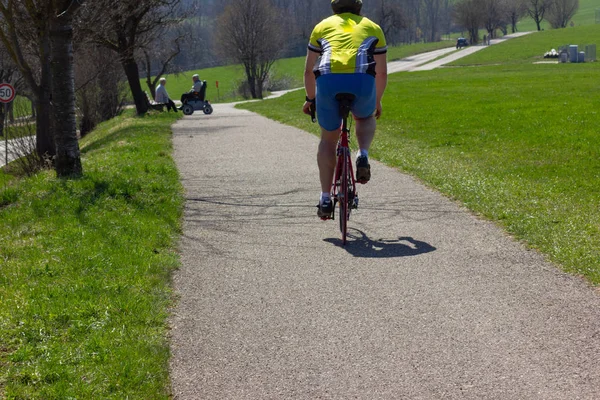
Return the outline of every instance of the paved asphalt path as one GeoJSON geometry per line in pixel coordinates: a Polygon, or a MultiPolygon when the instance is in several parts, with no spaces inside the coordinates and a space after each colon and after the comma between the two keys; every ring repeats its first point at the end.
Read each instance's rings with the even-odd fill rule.
{"type": "Polygon", "coordinates": [[[171,373],[174,398],[183,399],[600,399],[600,294],[577,277],[568,276],[488,222],[482,220],[408,176],[372,161],[373,181],[359,188],[360,208],[351,216],[349,244],[342,248],[337,222],[317,220],[316,206],[319,190],[315,157],[318,141],[315,136],[233,107],[216,104],[213,116],[194,114],[179,121],[174,127],[175,156],[187,194],[181,248],[182,266],[173,279],[179,300],[172,314],[172,352],[171,373]]]}

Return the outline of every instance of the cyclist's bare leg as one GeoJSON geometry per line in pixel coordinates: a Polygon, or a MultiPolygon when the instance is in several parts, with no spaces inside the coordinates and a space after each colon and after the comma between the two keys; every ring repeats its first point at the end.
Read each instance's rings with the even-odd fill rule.
{"type": "Polygon", "coordinates": [[[321,191],[324,193],[330,193],[333,181],[333,177],[336,165],[336,154],[337,144],[339,137],[339,130],[329,131],[321,129],[321,139],[318,150],[317,158],[321,187],[321,191]]]}
{"type": "Polygon", "coordinates": [[[356,182],[363,184],[368,183],[371,177],[370,164],[369,166],[367,155],[375,134],[376,122],[375,118],[372,116],[370,117],[356,120],[356,133],[359,150],[356,161],[356,182]]]}
{"type": "Polygon", "coordinates": [[[356,119],[356,135],[359,149],[368,150],[374,138],[376,127],[376,120],[374,116],[362,119],[356,119]]]}

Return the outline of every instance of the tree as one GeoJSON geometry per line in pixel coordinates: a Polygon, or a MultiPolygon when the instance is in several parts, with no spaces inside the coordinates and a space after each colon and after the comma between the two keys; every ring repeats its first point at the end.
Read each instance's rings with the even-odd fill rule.
{"type": "Polygon", "coordinates": [[[405,28],[405,23],[401,6],[397,1],[389,0],[379,0],[373,3],[377,23],[379,24],[383,31],[387,41],[389,44],[393,43],[394,33],[399,30],[405,28]]]}
{"type": "Polygon", "coordinates": [[[569,22],[573,17],[576,13],[579,7],[579,0],[554,0],[552,6],[548,11],[547,15],[547,19],[550,24],[552,28],[565,28],[569,22]]]}
{"type": "Polygon", "coordinates": [[[167,36],[168,41],[161,35],[148,47],[142,49],[143,57],[142,65],[145,71],[146,84],[153,99],[156,95],[156,87],[161,77],[168,72],[173,60],[181,53],[182,46],[182,42],[189,38],[184,32],[180,31],[175,34],[174,38],[172,34],[167,36]]]}
{"type": "Polygon", "coordinates": [[[418,41],[420,37],[421,8],[420,0],[403,0],[403,8],[405,16],[404,18],[406,31],[404,39],[405,42],[412,43],[418,41]]]}
{"type": "Polygon", "coordinates": [[[50,41],[48,17],[51,13],[51,2],[42,2],[38,4],[34,1],[0,0],[0,40],[11,58],[14,62],[32,94],[36,109],[36,152],[40,157],[55,156],[56,150],[52,131],[51,110],[50,100],[51,94],[50,41]]]}
{"type": "Polygon", "coordinates": [[[527,13],[527,7],[524,0],[506,0],[506,7],[505,9],[507,22],[511,24],[512,33],[517,32],[517,24],[527,13]]]}
{"type": "Polygon", "coordinates": [[[283,30],[276,10],[269,0],[232,0],[219,19],[216,43],[222,55],[242,65],[246,75],[247,82],[252,98],[263,98],[263,86],[269,74],[270,69],[282,50],[283,44],[283,30]]]}
{"type": "Polygon", "coordinates": [[[53,113],[55,126],[54,132],[56,147],[55,169],[58,177],[76,177],[81,176],[83,172],[81,163],[77,132],[75,112],[75,94],[73,52],[73,30],[72,23],[74,15],[85,0],[74,1],[70,0],[53,0],[51,13],[49,17],[50,26],[52,88],[53,113]]]}
{"type": "Polygon", "coordinates": [[[483,27],[487,30],[488,34],[491,38],[495,37],[495,33],[496,29],[501,28],[505,23],[506,11],[505,4],[504,0],[482,0],[480,5],[482,12],[481,14],[483,27]]]}
{"type": "Polygon", "coordinates": [[[454,20],[457,25],[467,30],[469,34],[469,39],[471,44],[475,44],[479,42],[479,28],[482,24],[482,14],[478,0],[460,0],[455,4],[454,13],[454,20]]]}
{"type": "Polygon", "coordinates": [[[426,21],[426,25],[428,28],[428,33],[427,41],[432,42],[438,41],[439,39],[440,17],[440,13],[442,9],[442,0],[423,0],[426,21]]]}
{"type": "Polygon", "coordinates": [[[550,8],[552,4],[552,0],[526,0],[527,12],[530,17],[535,21],[538,31],[541,31],[541,23],[544,19],[547,12],[550,8]]]}
{"type": "Polygon", "coordinates": [[[122,83],[125,79],[121,65],[113,56],[112,51],[98,45],[86,44],[75,46],[75,67],[76,99],[77,107],[81,114],[80,119],[80,134],[82,138],[99,123],[117,116],[122,109],[126,96],[124,92],[122,83]]]}
{"type": "Polygon", "coordinates": [[[38,107],[36,115],[36,142],[38,156],[55,155],[55,166],[58,177],[79,176],[82,172],[76,130],[72,46],[72,28],[71,24],[73,16],[85,0],[72,1],[68,0],[35,1],[31,0],[20,2],[12,0],[3,0],[0,4],[0,14],[4,23],[0,29],[0,39],[33,93],[38,107]],[[49,104],[52,95],[53,107],[49,104]],[[42,72],[36,74],[36,68],[42,72]]]}

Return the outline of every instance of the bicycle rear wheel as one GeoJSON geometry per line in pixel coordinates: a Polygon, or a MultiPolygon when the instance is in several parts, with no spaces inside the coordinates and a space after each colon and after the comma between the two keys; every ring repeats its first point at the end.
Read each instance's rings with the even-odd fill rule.
{"type": "Polygon", "coordinates": [[[349,201],[348,197],[350,176],[349,163],[350,161],[349,150],[346,148],[341,156],[342,157],[339,193],[338,192],[339,204],[339,213],[340,229],[342,237],[342,244],[345,245],[347,236],[347,224],[349,217],[349,201]]]}

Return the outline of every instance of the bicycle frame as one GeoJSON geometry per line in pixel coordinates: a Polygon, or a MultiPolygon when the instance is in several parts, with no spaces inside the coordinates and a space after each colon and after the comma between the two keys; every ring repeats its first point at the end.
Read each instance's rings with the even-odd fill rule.
{"type": "MultiPolygon", "coordinates": [[[[348,119],[350,115],[351,105],[355,97],[353,94],[341,93],[335,96],[340,104],[340,113],[342,117],[342,124],[340,130],[340,137],[338,141],[336,152],[337,158],[333,182],[331,191],[334,203],[334,211],[330,219],[335,219],[335,206],[339,204],[340,214],[339,219],[342,236],[342,244],[346,245],[347,229],[347,223],[349,219],[351,210],[358,207],[358,197],[356,191],[356,182],[351,157],[351,152],[349,146],[349,134],[348,119]]],[[[314,104],[310,108],[312,121],[315,122],[315,108],[314,104]]]]}
{"type": "Polygon", "coordinates": [[[344,164],[346,165],[349,176],[350,176],[349,186],[351,193],[356,193],[356,183],[353,166],[351,160],[351,151],[349,147],[349,130],[347,126],[347,118],[344,117],[336,152],[337,154],[337,161],[334,178],[334,181],[332,185],[332,192],[335,199],[337,194],[338,196],[340,183],[343,175],[344,164]]]}
{"type": "Polygon", "coordinates": [[[349,135],[348,120],[350,113],[350,106],[354,96],[350,97],[347,95],[341,94],[335,97],[340,101],[340,112],[342,116],[342,124],[337,149],[337,161],[332,190],[334,205],[339,203],[340,215],[340,229],[342,236],[342,244],[346,245],[347,229],[347,223],[350,217],[350,213],[353,208],[357,208],[358,202],[358,197],[356,193],[356,183],[351,158],[351,152],[349,146],[349,135]]]}

